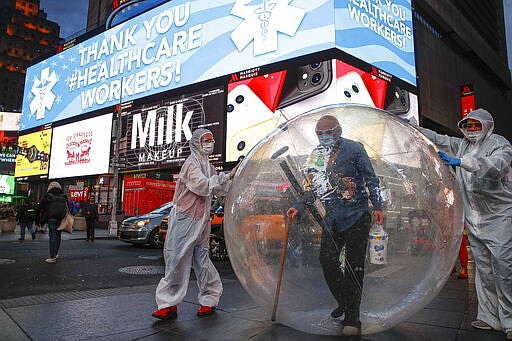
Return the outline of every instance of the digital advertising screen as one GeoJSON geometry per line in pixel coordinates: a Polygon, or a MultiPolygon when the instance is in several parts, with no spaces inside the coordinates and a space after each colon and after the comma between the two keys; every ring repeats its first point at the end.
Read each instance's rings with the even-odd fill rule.
{"type": "Polygon", "coordinates": [[[27,69],[22,109],[21,130],[27,129],[133,100],[244,70],[330,49],[335,47],[333,0],[258,1],[232,0],[211,1],[207,0],[174,0],[165,3],[57,54],[27,69]]]}
{"type": "Polygon", "coordinates": [[[104,115],[53,128],[53,135],[51,151],[51,158],[49,176],[50,179],[59,178],[74,177],[104,173],[108,173],[111,141],[112,119],[113,113],[104,115]]]}
{"type": "Polygon", "coordinates": [[[280,125],[297,116],[306,112],[326,105],[339,104],[361,104],[385,110],[391,114],[418,121],[418,109],[417,96],[402,88],[390,74],[372,67],[365,71],[338,59],[315,61],[308,64],[267,74],[258,74],[248,78],[241,74],[235,74],[228,86],[226,113],[226,161],[240,161],[263,138],[280,125]]]}
{"type": "Polygon", "coordinates": [[[13,195],[15,190],[15,177],[11,175],[0,174],[0,194],[2,194],[13,195]]]}
{"type": "Polygon", "coordinates": [[[18,137],[18,131],[0,131],[0,169],[10,171],[14,171],[15,167],[16,157],[16,153],[18,137]]]}
{"type": "Polygon", "coordinates": [[[224,144],[223,123],[225,100],[225,92],[223,88],[214,88],[212,89],[173,98],[165,98],[131,106],[123,105],[122,122],[122,132],[120,142],[120,160],[126,163],[126,170],[136,169],[169,168],[180,166],[190,154],[189,143],[193,131],[198,128],[205,128],[211,130],[216,141],[214,150],[209,161],[216,162],[223,161],[224,144]]]}
{"type": "Polygon", "coordinates": [[[416,78],[415,55],[414,49],[412,8],[410,0],[363,1],[345,0],[337,0],[333,2],[335,7],[336,47],[349,54],[415,86],[417,85],[416,78]]]}
{"type": "Polygon", "coordinates": [[[15,177],[36,176],[47,175],[48,171],[52,133],[52,129],[47,129],[19,136],[16,156],[15,177]]]}

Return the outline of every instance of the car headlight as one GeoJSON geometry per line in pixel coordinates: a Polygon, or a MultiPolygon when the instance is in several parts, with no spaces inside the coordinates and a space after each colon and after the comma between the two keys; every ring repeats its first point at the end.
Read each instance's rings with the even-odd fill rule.
{"type": "Polygon", "coordinates": [[[150,219],[145,219],[137,221],[134,225],[140,228],[140,227],[144,227],[146,225],[150,222],[150,219]]]}

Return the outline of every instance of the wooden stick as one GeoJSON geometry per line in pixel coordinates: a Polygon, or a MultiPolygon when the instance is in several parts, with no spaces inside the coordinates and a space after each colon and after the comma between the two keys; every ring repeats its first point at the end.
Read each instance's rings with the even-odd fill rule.
{"type": "Polygon", "coordinates": [[[280,263],[280,267],[278,276],[278,280],[274,298],[274,303],[272,315],[271,320],[275,322],[277,308],[279,299],[282,276],[283,272],[286,253],[289,235],[291,219],[293,219],[289,217],[286,217],[285,227],[285,231],[284,244],[282,250],[280,263]]]}

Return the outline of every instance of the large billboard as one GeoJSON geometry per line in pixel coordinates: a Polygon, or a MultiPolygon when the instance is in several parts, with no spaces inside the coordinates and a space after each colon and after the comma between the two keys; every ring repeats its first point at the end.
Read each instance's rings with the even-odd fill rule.
{"type": "Polygon", "coordinates": [[[342,103],[349,104],[360,104],[385,110],[404,119],[418,120],[417,96],[400,87],[395,78],[386,76],[373,67],[363,70],[338,59],[333,60],[315,61],[309,64],[247,78],[240,74],[234,74],[228,86],[226,113],[226,162],[237,161],[246,156],[259,141],[277,127],[298,115],[322,106],[342,103]]]}
{"type": "Polygon", "coordinates": [[[15,177],[35,176],[37,175],[42,176],[46,176],[48,172],[50,149],[52,134],[52,129],[47,129],[19,136],[16,158],[15,177]]]}
{"type": "Polygon", "coordinates": [[[145,102],[143,104],[123,105],[122,122],[122,132],[120,142],[120,160],[126,163],[126,169],[172,168],[179,167],[190,154],[189,141],[194,130],[198,128],[206,128],[213,132],[216,141],[214,151],[210,157],[211,162],[223,162],[224,140],[223,127],[224,120],[225,96],[223,88],[214,88],[207,90],[183,96],[167,98],[145,102]]]}
{"type": "Polygon", "coordinates": [[[413,20],[410,0],[363,1],[355,0],[335,0],[336,24],[336,45],[339,49],[397,77],[411,84],[416,86],[416,75],[413,32],[413,20]]]}
{"type": "Polygon", "coordinates": [[[111,140],[112,120],[112,113],[53,128],[53,137],[52,141],[49,179],[81,176],[108,173],[111,140]]]}
{"type": "MultiPolygon", "coordinates": [[[[390,73],[398,72],[397,76],[415,85],[414,55],[408,40],[405,49],[397,45],[381,48],[374,47],[377,39],[365,40],[373,35],[382,36],[368,28],[364,33],[364,39],[359,36],[359,32],[343,26],[345,15],[345,1],[323,0],[273,0],[252,1],[248,0],[198,0],[194,1],[174,0],[165,3],[157,7],[39,63],[28,68],[22,109],[21,130],[27,129],[117,104],[237,72],[335,48],[337,44],[341,49],[390,73]],[[352,43],[357,42],[358,47],[342,41],[346,35],[352,43]]],[[[410,1],[395,1],[389,6],[393,15],[396,4],[401,3],[399,17],[404,13],[407,19],[397,22],[401,30],[401,22],[408,28],[411,12],[410,1]]],[[[352,7],[363,2],[351,1],[352,7]]],[[[366,4],[376,7],[373,1],[366,4]]],[[[384,26],[386,39],[388,28],[384,26]]]]}

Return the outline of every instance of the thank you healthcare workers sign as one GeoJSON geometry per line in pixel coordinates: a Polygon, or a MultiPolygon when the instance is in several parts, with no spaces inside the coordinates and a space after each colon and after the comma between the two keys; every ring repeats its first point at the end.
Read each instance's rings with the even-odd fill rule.
{"type": "MultiPolygon", "coordinates": [[[[139,98],[247,69],[333,48],[340,35],[352,35],[358,24],[349,14],[339,20],[334,16],[343,15],[350,3],[368,16],[369,11],[363,8],[362,1],[306,0],[199,0],[195,1],[175,0],[161,5],[29,68],[27,72],[20,129],[23,130],[139,98]],[[350,19],[351,29],[344,27],[339,21],[346,17],[350,19]]],[[[353,35],[351,39],[358,42],[359,46],[347,44],[349,51],[365,61],[365,49],[372,50],[370,62],[376,62],[373,52],[387,52],[381,59],[389,58],[385,65],[376,65],[386,71],[389,65],[400,65],[396,70],[406,70],[400,76],[414,84],[415,71],[410,68],[408,49],[413,46],[394,44],[381,50],[373,45],[376,41],[371,35],[383,36],[363,19],[359,21],[365,31],[364,36],[353,35]]],[[[405,14],[406,19],[411,17],[410,1],[403,1],[399,7],[405,14]]],[[[395,18],[394,6],[390,6],[390,14],[395,18]]],[[[381,1],[367,1],[372,6],[381,1]]],[[[383,9],[387,2],[382,0],[383,9]]],[[[385,16],[384,21],[392,20],[385,16]]]]}
{"type": "Polygon", "coordinates": [[[336,47],[343,51],[348,53],[415,86],[416,86],[416,77],[413,32],[413,24],[410,0],[335,0],[336,32],[336,47]]]}

